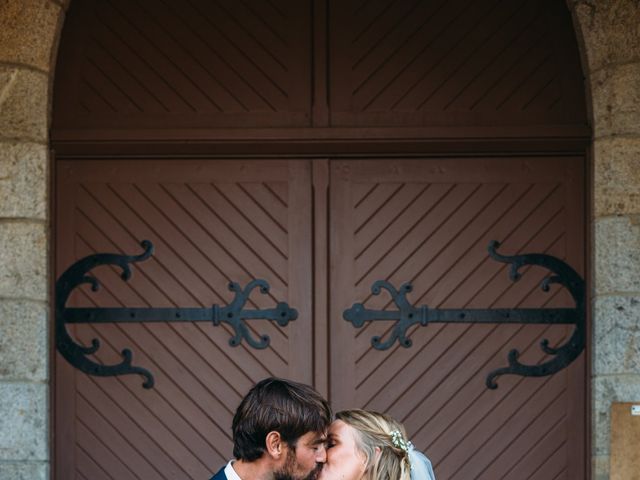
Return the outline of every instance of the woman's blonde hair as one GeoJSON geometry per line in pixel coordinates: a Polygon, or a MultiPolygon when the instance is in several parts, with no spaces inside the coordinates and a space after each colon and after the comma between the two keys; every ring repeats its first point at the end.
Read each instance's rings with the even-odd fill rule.
{"type": "Polygon", "coordinates": [[[364,454],[366,462],[364,478],[368,480],[410,480],[410,467],[408,450],[409,444],[403,425],[390,417],[380,413],[356,409],[337,412],[335,418],[342,421],[356,430],[356,444],[359,450],[364,454]]]}

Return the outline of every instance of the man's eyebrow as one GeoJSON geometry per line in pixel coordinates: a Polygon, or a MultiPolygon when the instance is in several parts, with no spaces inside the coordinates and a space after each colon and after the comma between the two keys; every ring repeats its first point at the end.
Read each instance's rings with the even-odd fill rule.
{"type": "Polygon", "coordinates": [[[311,445],[317,445],[323,443],[325,443],[327,440],[327,435],[323,434],[315,437],[311,443],[311,445]]]}

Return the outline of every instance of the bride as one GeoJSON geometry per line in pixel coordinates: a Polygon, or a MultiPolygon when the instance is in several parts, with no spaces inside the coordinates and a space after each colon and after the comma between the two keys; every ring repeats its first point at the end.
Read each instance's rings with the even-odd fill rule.
{"type": "Polygon", "coordinates": [[[327,450],[327,460],[318,480],[436,480],[430,461],[409,442],[402,424],[383,414],[355,409],[338,412],[329,430],[327,450]]]}

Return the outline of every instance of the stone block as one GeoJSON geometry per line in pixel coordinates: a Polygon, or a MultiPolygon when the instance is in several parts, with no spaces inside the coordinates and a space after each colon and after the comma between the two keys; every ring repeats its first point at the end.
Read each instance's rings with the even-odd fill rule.
{"type": "Polygon", "coordinates": [[[640,215],[632,216],[608,217],[595,219],[595,291],[597,296],[620,293],[640,293],[640,215]]]}
{"type": "Polygon", "coordinates": [[[0,143],[0,217],[13,217],[46,219],[47,213],[46,195],[47,189],[47,148],[43,145],[28,143],[0,143]]]}
{"type": "Polygon", "coordinates": [[[0,300],[0,379],[38,381],[46,381],[48,369],[48,348],[47,309],[45,304],[36,302],[0,300]]]}
{"type": "Polygon", "coordinates": [[[601,455],[592,457],[592,471],[591,480],[609,480],[610,462],[610,457],[608,456],[601,455]]]}
{"type": "Polygon", "coordinates": [[[0,480],[47,480],[48,478],[49,467],[47,462],[4,462],[0,461],[0,480]]]}
{"type": "Polygon", "coordinates": [[[59,18],[62,10],[60,5],[47,0],[1,0],[0,5],[0,43],[3,47],[0,51],[0,61],[26,64],[45,71],[49,71],[52,54],[51,50],[57,34],[59,18]]]}
{"type": "Polygon", "coordinates": [[[597,298],[595,303],[593,348],[594,370],[597,375],[608,374],[635,374],[640,376],[640,295],[636,297],[610,296],[597,298]]]}
{"type": "Polygon", "coordinates": [[[0,65],[0,138],[23,138],[43,142],[47,141],[48,93],[48,75],[27,69],[0,65]]]}
{"type": "Polygon", "coordinates": [[[640,214],[640,138],[611,138],[599,139],[594,141],[594,212],[596,217],[607,215],[615,215],[640,214]]]}
{"type": "Polygon", "coordinates": [[[592,420],[593,436],[593,455],[598,456],[608,456],[610,451],[610,413],[612,402],[636,402],[640,403],[640,376],[636,375],[621,375],[619,376],[595,376],[592,384],[594,400],[594,407],[592,420]]]}
{"type": "Polygon", "coordinates": [[[0,222],[0,282],[0,297],[26,298],[45,301],[48,295],[47,270],[47,255],[48,251],[46,226],[42,223],[12,222],[0,222]]]}
{"type": "Polygon", "coordinates": [[[47,397],[47,385],[32,383],[0,383],[0,460],[48,460],[47,397]]]}
{"type": "Polygon", "coordinates": [[[593,106],[594,126],[594,133],[596,138],[609,135],[632,134],[640,134],[640,62],[600,69],[591,75],[591,86],[593,106]]]}
{"type": "Polygon", "coordinates": [[[640,60],[640,3],[636,0],[623,0],[603,1],[582,0],[574,2],[575,14],[586,52],[589,72],[606,66],[630,62],[636,60],[640,60]]]}

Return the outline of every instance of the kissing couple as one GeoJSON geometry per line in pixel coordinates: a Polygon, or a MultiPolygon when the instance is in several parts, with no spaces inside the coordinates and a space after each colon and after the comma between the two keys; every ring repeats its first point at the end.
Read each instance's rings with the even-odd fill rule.
{"type": "Polygon", "coordinates": [[[328,402],[310,386],[278,378],[268,378],[256,384],[243,399],[237,409],[232,422],[234,459],[216,473],[210,480],[436,480],[430,461],[409,442],[403,425],[384,414],[356,409],[337,412],[333,418],[328,402]]]}

